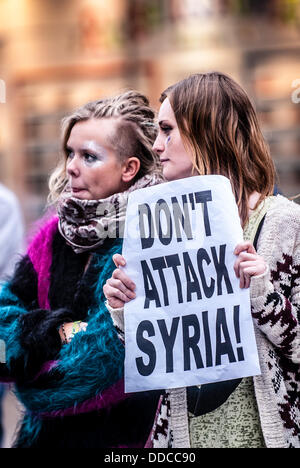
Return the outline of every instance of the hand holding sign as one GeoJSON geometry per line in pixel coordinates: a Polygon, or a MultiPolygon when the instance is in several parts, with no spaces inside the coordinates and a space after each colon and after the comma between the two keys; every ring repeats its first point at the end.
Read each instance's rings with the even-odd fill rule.
{"type": "Polygon", "coordinates": [[[113,260],[117,268],[113,273],[112,277],[106,281],[106,283],[104,286],[103,291],[110,307],[115,308],[122,308],[126,302],[128,302],[136,297],[135,290],[136,286],[130,279],[119,267],[125,266],[126,262],[124,258],[120,254],[116,254],[113,256],[113,260]]]}
{"type": "MultiPolygon", "coordinates": [[[[108,279],[103,289],[109,305],[113,308],[122,308],[128,302],[136,297],[135,291],[136,287],[135,283],[118,267],[126,267],[126,260],[121,254],[114,254],[113,260],[117,268],[113,273],[112,278],[108,279]]],[[[236,245],[234,252],[238,257],[234,265],[234,270],[237,278],[240,278],[240,289],[247,288],[250,286],[251,276],[257,276],[265,273],[267,267],[264,258],[258,255],[252,243],[248,241],[236,245]]]]}
{"type": "Polygon", "coordinates": [[[247,288],[250,286],[251,276],[257,276],[265,273],[267,266],[263,257],[259,256],[256,251],[252,243],[248,241],[246,241],[237,245],[233,253],[238,256],[234,266],[234,270],[237,278],[240,278],[240,288],[247,288]]]}
{"type": "MultiPolygon", "coordinates": [[[[126,262],[125,271],[115,272],[112,282],[107,284],[107,295],[125,303],[125,338],[126,346],[125,369],[125,386],[127,392],[187,386],[233,379],[260,373],[252,319],[250,311],[250,299],[248,291],[239,287],[239,283],[234,273],[235,247],[243,243],[242,232],[237,208],[229,180],[221,176],[198,176],[172,182],[135,192],[128,204],[123,251],[126,262]],[[136,284],[136,300],[130,301],[128,292],[129,278],[136,284]]],[[[237,248],[242,250],[241,255],[253,255],[238,263],[237,275],[242,275],[252,264],[259,262],[256,253],[245,251],[251,249],[250,245],[237,248]]]]}

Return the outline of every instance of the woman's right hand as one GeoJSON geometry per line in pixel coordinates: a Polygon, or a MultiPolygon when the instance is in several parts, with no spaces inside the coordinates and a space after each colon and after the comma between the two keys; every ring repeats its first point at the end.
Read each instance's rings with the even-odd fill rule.
{"type": "Polygon", "coordinates": [[[107,280],[103,288],[104,294],[108,302],[109,306],[115,309],[124,307],[124,304],[128,302],[136,297],[135,291],[136,287],[134,283],[119,267],[121,266],[125,266],[126,262],[123,256],[119,254],[115,254],[113,257],[113,260],[117,268],[114,271],[111,278],[107,280]]]}

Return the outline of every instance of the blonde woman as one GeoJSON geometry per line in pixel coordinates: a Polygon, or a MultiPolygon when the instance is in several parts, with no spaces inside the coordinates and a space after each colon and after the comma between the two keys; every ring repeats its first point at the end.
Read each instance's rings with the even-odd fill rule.
{"type": "Polygon", "coordinates": [[[61,161],[50,179],[50,199],[56,206],[58,215],[48,221],[33,240],[26,255],[19,264],[11,281],[5,285],[0,297],[0,339],[5,341],[7,363],[0,366],[0,378],[15,382],[18,397],[27,410],[15,446],[19,448],[72,448],[141,447],[146,444],[153,422],[159,396],[158,392],[124,395],[123,374],[124,349],[104,304],[103,285],[113,271],[112,255],[121,251],[123,227],[128,195],[136,189],[159,183],[161,179],[156,156],[152,149],[157,130],[154,121],[154,115],[145,96],[130,90],[122,95],[86,104],[63,121],[61,161]]]}

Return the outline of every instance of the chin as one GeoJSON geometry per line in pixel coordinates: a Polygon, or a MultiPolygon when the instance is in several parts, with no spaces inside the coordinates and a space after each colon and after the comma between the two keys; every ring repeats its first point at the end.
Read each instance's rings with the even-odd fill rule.
{"type": "Polygon", "coordinates": [[[183,170],[178,170],[166,167],[163,170],[163,175],[166,180],[170,182],[173,181],[186,178],[191,177],[194,175],[200,175],[197,173],[198,174],[193,174],[193,172],[191,168],[190,167],[182,169],[183,170]]]}
{"type": "Polygon", "coordinates": [[[74,198],[82,200],[88,200],[92,199],[89,195],[88,193],[73,193],[72,196],[74,198]]]}
{"type": "Polygon", "coordinates": [[[170,170],[169,171],[167,167],[164,167],[163,170],[163,174],[164,178],[168,181],[171,181],[176,180],[176,174],[174,174],[174,171],[170,170]]]}
{"type": "Polygon", "coordinates": [[[169,171],[167,169],[163,171],[163,175],[166,180],[167,181],[169,182],[177,180],[182,178],[185,176],[183,176],[179,173],[175,171],[169,171]]]}

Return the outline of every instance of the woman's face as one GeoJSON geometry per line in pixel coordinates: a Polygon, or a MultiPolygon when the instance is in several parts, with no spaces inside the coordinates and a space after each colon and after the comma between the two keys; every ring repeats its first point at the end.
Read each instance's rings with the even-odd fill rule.
{"type": "Polygon", "coordinates": [[[192,164],[192,157],[190,152],[188,152],[184,146],[172,107],[168,98],[166,98],[163,102],[160,108],[158,117],[159,125],[158,135],[153,146],[154,151],[159,155],[163,170],[164,177],[169,181],[175,180],[192,176],[193,165],[192,164]]]}
{"type": "Polygon", "coordinates": [[[116,154],[109,142],[114,133],[116,122],[112,119],[90,119],[90,120],[79,122],[72,128],[67,144],[67,161],[66,168],[68,180],[72,191],[72,196],[81,199],[94,200],[106,198],[123,190],[124,186],[122,179],[122,164],[120,163],[116,154]]]}

